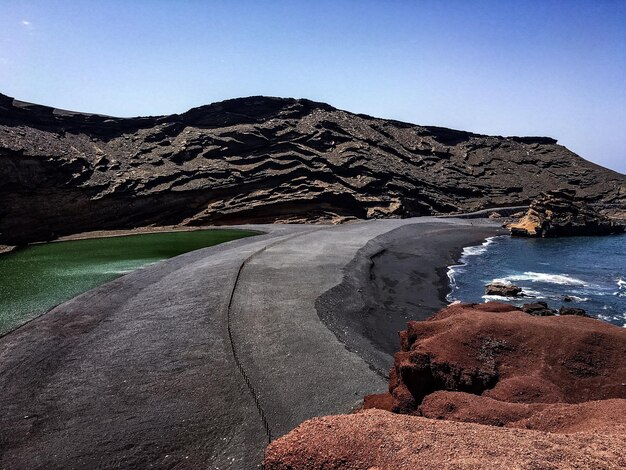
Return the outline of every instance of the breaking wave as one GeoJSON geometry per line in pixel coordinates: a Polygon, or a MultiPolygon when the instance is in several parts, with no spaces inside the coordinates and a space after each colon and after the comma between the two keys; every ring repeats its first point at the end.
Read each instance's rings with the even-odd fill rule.
{"type": "Polygon", "coordinates": [[[500,279],[494,279],[494,282],[510,283],[513,281],[524,281],[548,283],[563,285],[587,286],[588,284],[584,281],[568,275],[566,274],[554,274],[548,273],[527,271],[522,274],[518,274],[510,275],[500,279]]]}
{"type": "Polygon", "coordinates": [[[523,239],[504,236],[490,238],[478,246],[465,248],[458,264],[449,267],[447,273],[450,280],[450,292],[447,297],[447,301],[475,302],[502,301],[520,306],[524,303],[542,301],[547,302],[550,308],[558,309],[562,306],[571,306],[585,309],[591,315],[621,327],[626,324],[626,234],[606,237],[576,237],[553,239],[523,239]],[[485,285],[494,282],[518,285],[522,290],[523,296],[512,298],[485,294],[485,285]]]}

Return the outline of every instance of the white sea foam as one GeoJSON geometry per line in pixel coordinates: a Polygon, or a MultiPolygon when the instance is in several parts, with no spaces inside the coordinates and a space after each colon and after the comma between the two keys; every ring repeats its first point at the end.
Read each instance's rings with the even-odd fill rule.
{"type": "Polygon", "coordinates": [[[462,253],[461,257],[461,261],[464,261],[465,258],[469,256],[475,256],[483,254],[487,251],[489,245],[493,244],[496,237],[487,237],[481,245],[475,246],[464,247],[462,253]]]}
{"type": "Polygon", "coordinates": [[[605,315],[601,313],[597,314],[597,318],[610,323],[613,323],[617,321],[619,322],[623,322],[622,325],[623,328],[626,328],[626,311],[618,315],[617,313],[616,313],[612,315],[605,315]]]}
{"type": "Polygon", "coordinates": [[[510,297],[495,295],[483,295],[482,298],[483,299],[487,302],[497,301],[506,302],[508,303],[512,301],[512,298],[510,297]]]}
{"type": "Polygon", "coordinates": [[[563,285],[572,285],[587,286],[586,282],[570,276],[566,274],[558,274],[535,272],[529,272],[507,276],[504,278],[496,280],[502,282],[521,281],[525,281],[549,283],[563,285]]]}
{"type": "Polygon", "coordinates": [[[523,292],[524,296],[531,297],[543,297],[544,295],[542,292],[525,288],[523,288],[522,294],[523,292]]]}
{"type": "Polygon", "coordinates": [[[447,278],[448,276],[451,291],[445,298],[451,303],[454,299],[452,295],[456,287],[455,275],[464,271],[462,269],[467,263],[467,257],[476,256],[483,254],[487,251],[489,245],[493,244],[496,237],[487,237],[481,245],[476,246],[464,247],[460,259],[460,264],[449,266],[447,272],[447,278]]]}

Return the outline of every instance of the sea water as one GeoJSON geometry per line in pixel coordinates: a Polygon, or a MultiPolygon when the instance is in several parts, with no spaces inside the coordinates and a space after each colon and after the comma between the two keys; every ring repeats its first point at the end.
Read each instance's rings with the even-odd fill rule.
{"type": "Polygon", "coordinates": [[[626,327],[626,234],[609,236],[554,238],[550,239],[518,238],[506,236],[488,238],[481,246],[464,248],[459,265],[449,267],[450,291],[447,300],[466,302],[505,301],[518,305],[544,300],[552,308],[571,306],[585,309],[590,315],[616,325],[626,327]],[[514,284],[522,288],[524,297],[509,298],[485,294],[485,285],[492,282],[514,284]]]}

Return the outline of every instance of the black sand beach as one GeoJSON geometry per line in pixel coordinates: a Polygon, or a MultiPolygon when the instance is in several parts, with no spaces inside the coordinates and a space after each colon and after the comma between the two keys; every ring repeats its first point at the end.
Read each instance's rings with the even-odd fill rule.
{"type": "Polygon", "coordinates": [[[506,232],[483,220],[474,220],[461,228],[437,223],[404,226],[382,235],[368,242],[344,270],[344,278],[340,284],[322,295],[316,303],[320,317],[324,322],[349,349],[356,351],[379,373],[386,378],[399,344],[398,332],[406,328],[407,320],[424,320],[446,305],[446,296],[448,292],[447,267],[458,261],[463,247],[479,244],[487,237],[506,232]]]}

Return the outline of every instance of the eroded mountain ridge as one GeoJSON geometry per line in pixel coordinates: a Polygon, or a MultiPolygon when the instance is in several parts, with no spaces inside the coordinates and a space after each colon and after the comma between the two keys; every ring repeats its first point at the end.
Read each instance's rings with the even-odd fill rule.
{"type": "Polygon", "coordinates": [[[153,117],[121,118],[72,112],[26,103],[0,94],[0,243],[19,244],[82,231],[129,228],[151,225],[193,225],[288,221],[340,221],[352,218],[403,217],[477,210],[489,207],[525,204],[546,189],[569,188],[591,202],[626,203],[626,176],[588,162],[548,137],[499,137],[399,122],[350,113],[310,100],[257,97],[235,99],[196,108],[182,114],[153,117]]]}

